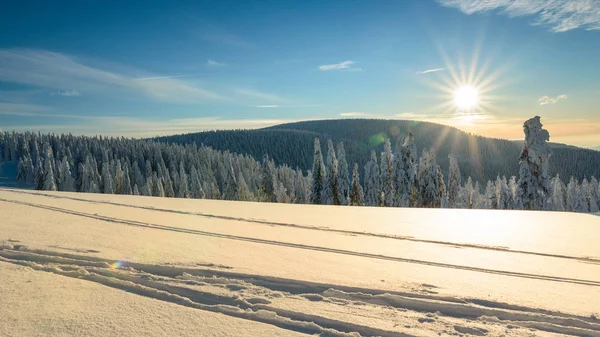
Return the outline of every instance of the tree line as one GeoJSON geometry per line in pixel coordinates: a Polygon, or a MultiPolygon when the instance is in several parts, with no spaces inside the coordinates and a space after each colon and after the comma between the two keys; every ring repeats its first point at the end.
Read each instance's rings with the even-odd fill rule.
{"type": "Polygon", "coordinates": [[[524,123],[525,139],[518,160],[518,173],[509,177],[498,175],[483,186],[470,177],[463,179],[457,156],[449,155],[447,177],[438,162],[436,149],[426,149],[418,156],[415,138],[411,132],[393,146],[389,138],[384,141],[383,150],[379,154],[372,149],[368,159],[362,167],[356,162],[350,167],[343,141],[335,144],[328,138],[324,157],[319,137],[313,139],[312,169],[306,172],[283,165],[278,165],[266,154],[260,163],[251,156],[216,150],[204,145],[167,143],[149,140],[27,133],[4,132],[0,134],[0,160],[18,162],[17,179],[40,190],[72,191],[94,193],[142,195],[162,197],[198,198],[289,203],[307,203],[329,205],[444,208],[548,210],[583,212],[597,212],[600,201],[600,185],[595,177],[579,179],[571,177],[566,185],[559,175],[549,177],[551,150],[548,143],[549,135],[542,127],[539,117],[535,117],[524,123]]]}

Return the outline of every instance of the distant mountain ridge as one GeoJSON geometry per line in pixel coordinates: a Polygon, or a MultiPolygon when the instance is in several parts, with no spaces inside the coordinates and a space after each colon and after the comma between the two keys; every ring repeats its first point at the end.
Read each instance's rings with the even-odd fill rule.
{"type": "MultiPolygon", "coordinates": [[[[282,124],[255,130],[229,130],[201,132],[153,138],[157,141],[182,144],[194,143],[210,146],[218,150],[250,155],[259,160],[264,154],[268,154],[278,164],[286,164],[292,168],[311,169],[313,158],[313,142],[315,137],[320,138],[323,145],[328,138],[335,143],[344,141],[348,161],[351,165],[356,162],[362,170],[369,157],[370,150],[382,151],[385,140],[390,138],[395,151],[397,142],[402,140],[410,132],[414,135],[419,154],[426,148],[436,148],[437,160],[444,172],[447,172],[449,163],[448,154],[457,156],[462,175],[466,178],[470,176],[481,183],[495,179],[497,175],[510,177],[518,174],[518,159],[521,147],[521,142],[473,135],[453,127],[429,122],[401,120],[354,119],[339,119],[337,120],[317,120],[282,124]]],[[[600,176],[600,152],[563,144],[551,143],[552,155],[550,162],[550,175],[560,174],[564,181],[573,176],[580,180],[585,177],[600,176]]]]}

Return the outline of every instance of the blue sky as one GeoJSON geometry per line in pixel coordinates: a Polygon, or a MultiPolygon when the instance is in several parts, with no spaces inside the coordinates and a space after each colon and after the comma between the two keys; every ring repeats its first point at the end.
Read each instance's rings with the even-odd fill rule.
{"type": "Polygon", "coordinates": [[[297,120],[357,117],[420,119],[453,125],[468,131],[504,138],[522,138],[522,121],[539,114],[554,140],[589,147],[600,146],[600,0],[490,0],[384,0],[380,1],[172,1],[156,5],[145,2],[62,2],[58,5],[44,1],[3,4],[0,11],[0,129],[135,136],[178,133],[220,128],[251,128],[297,120]],[[452,91],[469,81],[479,90],[481,104],[467,114],[453,105],[452,91]]]}

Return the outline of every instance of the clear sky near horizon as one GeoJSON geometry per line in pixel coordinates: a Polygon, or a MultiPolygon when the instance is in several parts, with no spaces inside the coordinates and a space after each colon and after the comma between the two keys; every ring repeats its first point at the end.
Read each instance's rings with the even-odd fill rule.
{"type": "Polygon", "coordinates": [[[600,149],[600,0],[492,0],[488,1],[462,0],[305,1],[224,1],[114,2],[79,2],[13,1],[0,4],[0,129],[7,130],[138,136],[191,132],[209,129],[253,128],[293,121],[329,118],[384,118],[424,120],[452,125],[464,130],[488,136],[515,139],[522,138],[522,121],[539,114],[553,141],[600,149]]]}

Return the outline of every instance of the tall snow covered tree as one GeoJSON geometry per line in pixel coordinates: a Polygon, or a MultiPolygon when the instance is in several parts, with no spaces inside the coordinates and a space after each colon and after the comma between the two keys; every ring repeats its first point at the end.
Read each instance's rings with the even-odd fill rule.
{"type": "Polygon", "coordinates": [[[178,198],[189,198],[188,179],[185,169],[183,161],[180,161],[179,174],[178,194],[177,195],[178,198]]]}
{"type": "Polygon", "coordinates": [[[230,156],[225,165],[223,173],[223,191],[222,196],[223,200],[238,200],[238,184],[237,177],[234,170],[232,161],[230,156]]]}
{"type": "Polygon", "coordinates": [[[480,186],[478,180],[473,187],[473,207],[474,209],[478,209],[482,208],[482,199],[480,186]]]}
{"type": "Polygon", "coordinates": [[[449,164],[448,187],[448,197],[447,208],[459,208],[459,194],[461,186],[461,175],[457,160],[455,156],[451,155],[449,157],[449,164]]]}
{"type": "Polygon", "coordinates": [[[43,190],[51,191],[55,191],[57,190],[53,165],[54,159],[52,153],[52,151],[48,145],[48,147],[44,163],[44,177],[43,190]]]}
{"type": "Polygon", "coordinates": [[[522,209],[522,203],[518,200],[517,195],[517,183],[516,176],[511,176],[510,181],[509,179],[508,185],[511,197],[510,202],[510,203],[512,207],[508,209],[522,209]]]}
{"type": "Polygon", "coordinates": [[[420,161],[418,169],[418,206],[427,208],[440,207],[442,194],[441,189],[441,183],[438,171],[439,167],[437,164],[436,159],[435,150],[431,149],[430,151],[424,149],[420,161]]]}
{"type": "Polygon", "coordinates": [[[380,181],[383,197],[383,206],[389,207],[393,207],[395,204],[395,196],[393,178],[394,178],[393,165],[393,156],[391,148],[391,143],[389,139],[387,139],[384,144],[384,150],[381,154],[380,172],[380,181]]]}
{"type": "Polygon", "coordinates": [[[79,170],[78,191],[82,192],[93,193],[100,193],[100,176],[97,170],[97,166],[95,160],[88,154],[84,162],[80,163],[79,170]]]}
{"type": "Polygon", "coordinates": [[[572,211],[582,213],[589,212],[589,209],[585,195],[585,193],[579,184],[576,180],[572,180],[573,184],[569,183],[568,192],[571,192],[572,207],[572,211]]]}
{"type": "Polygon", "coordinates": [[[578,196],[578,192],[579,188],[578,183],[574,178],[575,177],[571,177],[569,182],[567,186],[567,195],[565,207],[568,212],[572,212],[576,211],[576,204],[578,196]]]}
{"type": "Polygon", "coordinates": [[[155,170],[152,175],[152,182],[153,180],[152,186],[153,188],[152,195],[158,197],[163,197],[165,196],[164,192],[164,188],[162,180],[164,179],[160,178],[159,178],[157,173],[155,170]]]}
{"type": "Polygon", "coordinates": [[[484,199],[483,208],[488,209],[497,209],[498,207],[497,196],[497,189],[495,183],[491,181],[487,181],[486,188],[484,194],[484,199]]]}
{"type": "Polygon", "coordinates": [[[355,206],[364,206],[365,204],[363,190],[361,184],[360,186],[360,181],[358,164],[355,163],[353,169],[351,189],[350,196],[350,205],[355,206]]]}
{"type": "Polygon", "coordinates": [[[74,181],[68,159],[64,156],[59,166],[58,173],[58,180],[57,189],[61,191],[70,191],[68,192],[74,191],[74,181]]]}
{"type": "Polygon", "coordinates": [[[561,180],[558,173],[552,180],[552,196],[551,200],[553,211],[565,212],[565,204],[566,200],[565,195],[565,188],[564,184],[561,180]]]}
{"type": "Polygon", "coordinates": [[[109,194],[114,194],[114,182],[110,171],[110,167],[108,162],[106,161],[107,162],[103,162],[102,167],[102,193],[109,194]]]}
{"type": "Polygon", "coordinates": [[[124,168],[124,175],[123,190],[124,194],[130,195],[133,194],[133,190],[132,189],[130,175],[129,165],[126,165],[124,168]]]}
{"type": "Polygon", "coordinates": [[[471,209],[473,208],[473,204],[474,189],[471,177],[469,176],[465,185],[461,190],[460,195],[460,203],[464,208],[471,209]]]}
{"type": "Polygon", "coordinates": [[[438,191],[439,207],[444,208],[448,207],[447,206],[447,190],[446,185],[444,180],[444,176],[441,167],[438,165],[436,165],[437,178],[438,184],[438,191]]]}
{"type": "Polygon", "coordinates": [[[339,195],[340,195],[339,187],[338,164],[333,143],[330,138],[328,141],[327,165],[326,168],[326,181],[324,191],[324,204],[333,205],[340,205],[339,195]]]}
{"type": "Polygon", "coordinates": [[[264,154],[261,172],[261,180],[259,188],[259,197],[261,201],[266,202],[277,202],[276,190],[279,186],[275,175],[275,171],[273,161],[269,159],[269,155],[264,154]]]}
{"type": "Polygon", "coordinates": [[[586,178],[584,178],[581,185],[582,193],[584,194],[586,202],[586,206],[588,212],[594,213],[598,212],[598,205],[592,191],[593,186],[591,185],[590,184],[586,178]]]}
{"type": "Polygon", "coordinates": [[[35,162],[36,162],[34,178],[34,185],[36,190],[43,190],[44,188],[45,173],[44,166],[44,162],[41,157],[38,156],[38,157],[35,162]]]}
{"type": "Polygon", "coordinates": [[[400,148],[399,156],[396,156],[394,162],[394,188],[396,195],[395,206],[405,207],[414,206],[417,198],[416,187],[417,166],[416,162],[417,158],[417,152],[413,135],[409,133],[400,148]]]}
{"type": "Polygon", "coordinates": [[[511,196],[506,177],[503,176],[501,180],[498,175],[496,182],[496,193],[497,197],[498,209],[512,209],[512,204],[511,200],[512,196],[511,196]]]}
{"type": "Polygon", "coordinates": [[[313,167],[312,171],[312,186],[310,200],[311,204],[321,204],[325,203],[324,192],[326,181],[326,173],[322,155],[320,142],[318,138],[315,138],[314,145],[313,167]]]}
{"type": "Polygon", "coordinates": [[[364,178],[365,200],[365,206],[378,206],[380,189],[379,188],[379,167],[377,163],[377,159],[375,151],[371,151],[371,156],[370,161],[366,164],[364,168],[365,174],[364,178]]]}
{"type": "Polygon", "coordinates": [[[115,170],[114,183],[115,189],[114,193],[117,194],[125,194],[125,189],[124,185],[125,181],[124,172],[123,173],[121,162],[117,159],[115,166],[115,170]]]}
{"type": "Polygon", "coordinates": [[[242,201],[253,201],[254,199],[252,195],[244,178],[243,172],[239,169],[237,171],[237,190],[236,194],[237,196],[237,200],[242,201]]]}
{"type": "MultiPolygon", "coordinates": [[[[597,207],[598,205],[600,208],[600,185],[597,179],[593,176],[592,177],[589,184],[589,193],[590,203],[595,203],[597,207]]],[[[593,211],[592,206],[590,210],[592,212],[598,212],[598,210],[593,211]]]]}
{"type": "Polygon", "coordinates": [[[191,167],[190,179],[191,183],[190,184],[190,195],[192,198],[201,199],[205,198],[205,194],[203,189],[202,187],[202,183],[198,172],[195,166],[191,167]]]}
{"type": "Polygon", "coordinates": [[[548,131],[542,128],[539,115],[530,119],[524,123],[524,127],[525,139],[519,160],[520,165],[519,170],[519,177],[517,193],[519,199],[525,210],[541,210],[545,209],[546,198],[549,197],[550,180],[548,174],[548,167],[550,156],[550,149],[547,143],[550,137],[548,131]]]}
{"type": "Polygon", "coordinates": [[[338,184],[339,194],[338,199],[341,205],[348,205],[349,203],[350,183],[349,168],[347,163],[345,150],[343,142],[339,142],[337,146],[338,173],[338,184]]]}

